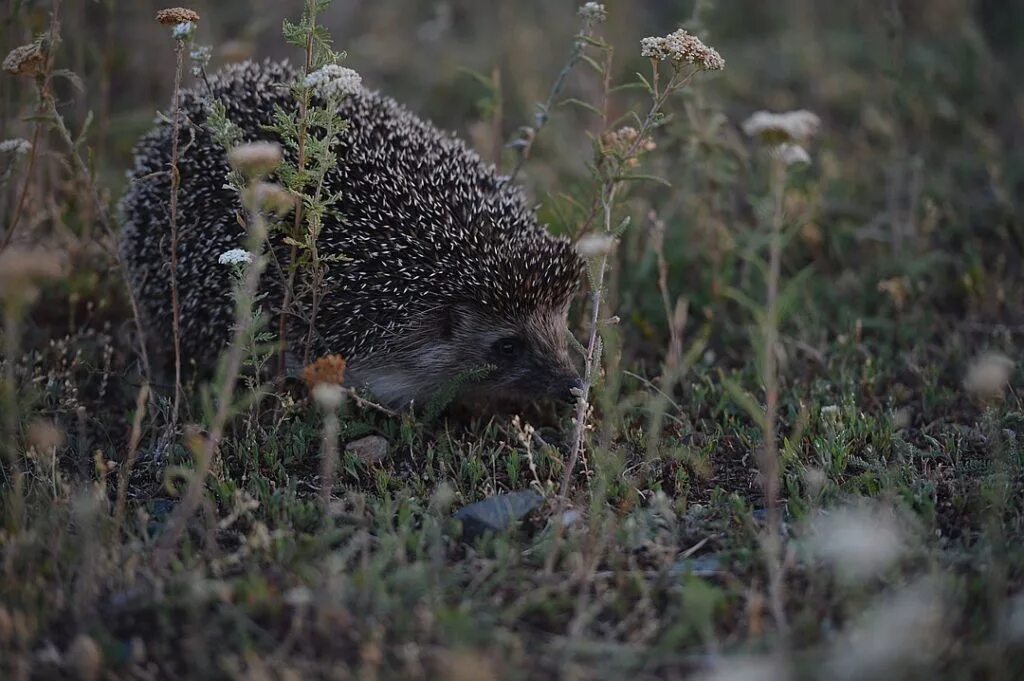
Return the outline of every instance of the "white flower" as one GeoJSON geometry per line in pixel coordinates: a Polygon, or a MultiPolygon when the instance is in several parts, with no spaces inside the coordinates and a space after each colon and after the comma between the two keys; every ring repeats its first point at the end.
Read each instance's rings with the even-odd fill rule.
{"type": "Polygon", "coordinates": [[[641,52],[642,56],[661,61],[669,60],[677,64],[684,62],[697,66],[703,70],[711,71],[724,69],[725,61],[715,49],[706,45],[697,37],[682,29],[678,30],[664,37],[649,37],[641,39],[641,52]]]}
{"type": "Polygon", "coordinates": [[[759,139],[774,144],[805,142],[817,133],[821,124],[820,118],[812,112],[805,110],[798,110],[779,114],[766,111],[759,111],[750,116],[742,125],[743,132],[750,137],[759,139]]]}
{"type": "Polygon", "coordinates": [[[196,25],[192,22],[183,22],[175,25],[172,29],[172,37],[175,39],[182,40],[188,38],[195,31],[196,25]]]}
{"type": "Polygon", "coordinates": [[[334,411],[340,406],[344,397],[344,392],[342,387],[336,384],[326,383],[319,383],[313,388],[312,393],[314,399],[321,408],[326,411],[334,411]]]}
{"type": "Polygon", "coordinates": [[[17,138],[0,141],[0,153],[10,153],[16,155],[24,154],[31,150],[31,143],[25,139],[17,138]]]}
{"type": "Polygon", "coordinates": [[[946,647],[947,631],[946,595],[940,583],[925,579],[878,600],[836,639],[830,647],[830,654],[821,677],[839,680],[908,678],[908,669],[925,665],[936,660],[946,647]]]}
{"type": "Polygon", "coordinates": [[[591,24],[602,23],[607,19],[607,13],[604,5],[597,2],[587,2],[579,8],[578,15],[591,24]]]}
{"type": "Polygon", "coordinates": [[[897,522],[893,512],[887,508],[859,505],[833,511],[813,521],[807,546],[812,554],[830,564],[841,577],[853,580],[861,580],[872,577],[887,568],[903,555],[907,544],[907,537],[897,522]]]}
{"type": "Polygon", "coordinates": [[[315,89],[326,97],[338,97],[354,93],[360,90],[362,86],[362,80],[360,75],[352,69],[335,64],[328,64],[319,69],[308,74],[302,83],[305,87],[315,89]]]}
{"type": "Polygon", "coordinates": [[[841,411],[839,405],[825,405],[820,410],[820,417],[822,421],[837,423],[841,420],[841,411]]]}
{"type": "Polygon", "coordinates": [[[1014,363],[1011,359],[997,352],[990,352],[982,355],[974,360],[969,367],[964,380],[964,386],[966,390],[981,399],[990,399],[1001,398],[1009,382],[1014,363]]]}
{"type": "Polygon", "coordinates": [[[224,265],[236,265],[247,264],[252,261],[252,254],[245,250],[236,248],[226,251],[219,256],[218,263],[224,265]]]}
{"type": "Polygon", "coordinates": [[[585,258],[592,258],[608,254],[614,249],[617,242],[615,238],[606,234],[591,233],[583,237],[577,242],[576,247],[577,252],[585,258]]]}
{"type": "Polygon", "coordinates": [[[784,143],[772,149],[772,154],[781,159],[786,166],[791,166],[799,164],[807,165],[811,163],[811,159],[807,151],[800,145],[788,143],[784,143]]]}

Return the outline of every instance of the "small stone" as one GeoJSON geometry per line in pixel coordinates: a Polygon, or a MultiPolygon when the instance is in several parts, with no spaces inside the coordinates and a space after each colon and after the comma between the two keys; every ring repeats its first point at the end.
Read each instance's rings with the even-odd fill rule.
{"type": "Polygon", "coordinates": [[[543,503],[543,496],[531,490],[517,492],[493,496],[460,509],[454,517],[462,522],[464,538],[471,539],[486,533],[502,532],[511,528],[514,523],[524,517],[543,503]]]}
{"type": "Polygon", "coordinates": [[[673,577],[688,574],[698,577],[711,577],[721,573],[721,559],[715,554],[709,554],[692,558],[688,558],[678,561],[669,568],[669,575],[673,577]]]}
{"type": "Polygon", "coordinates": [[[348,443],[345,448],[346,453],[354,454],[363,464],[368,465],[379,462],[388,456],[389,443],[387,439],[383,437],[375,435],[370,435],[348,443]]]}

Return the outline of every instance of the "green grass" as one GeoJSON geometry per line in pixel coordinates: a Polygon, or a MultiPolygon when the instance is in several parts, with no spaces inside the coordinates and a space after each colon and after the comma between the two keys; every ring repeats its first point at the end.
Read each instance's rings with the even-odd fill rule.
{"type": "MultiPolygon", "coordinates": [[[[16,352],[1,355],[4,529],[0,530],[0,677],[266,678],[740,678],[744,661],[766,674],[781,664],[788,678],[1016,678],[1024,646],[1024,409],[1021,190],[1019,47],[993,12],[939,1],[928,12],[908,0],[894,32],[888,2],[849,7],[746,1],[716,5],[700,15],[708,39],[728,61],[724,73],[677,98],[641,169],[671,181],[633,185],[618,213],[632,218],[611,268],[608,305],[622,320],[604,334],[606,350],[584,457],[573,472],[566,508],[558,498],[572,426],[568,412],[543,407],[520,415],[439,414],[391,416],[347,402],[341,414],[341,457],[327,508],[320,503],[322,417],[301,386],[288,386],[231,419],[199,507],[166,565],[154,561],[155,547],[196,465],[186,438],[165,432],[173,390],[161,384],[143,419],[138,459],[130,470],[123,521],[114,511],[143,375],[133,348],[132,312],[81,178],[71,175],[60,140],[45,140],[19,239],[63,254],[73,274],[46,284],[22,321],[16,352]],[[741,299],[762,301],[768,181],[763,160],[737,127],[753,109],[813,108],[825,121],[811,167],[794,173],[787,187],[783,284],[794,280],[781,329],[779,418],[784,626],[772,616],[765,508],[757,464],[764,433],[755,413],[764,404],[759,330],[741,299]],[[694,361],[664,400],[658,388],[669,341],[650,224],[663,219],[669,297],[689,302],[683,345],[694,361]],[[453,514],[470,503],[526,488],[542,493],[543,502],[506,532],[468,538],[453,514]],[[991,350],[1015,360],[1003,397],[984,400],[964,387],[971,362],[991,350]],[[387,439],[388,455],[368,463],[344,447],[370,434],[387,439]],[[55,449],[42,447],[32,423],[55,422],[62,436],[55,449]],[[893,234],[893,216],[914,225],[902,236],[893,234]],[[864,507],[877,527],[854,526],[864,507]],[[555,527],[567,509],[575,518],[561,534],[555,527]],[[14,490],[15,467],[24,472],[23,496],[14,490]],[[846,577],[862,560],[871,564],[866,575],[846,577]]],[[[375,65],[376,46],[412,45],[423,17],[391,0],[356,13],[349,23],[330,13],[324,17],[353,69],[489,150],[493,125],[511,139],[568,55],[575,18],[541,3],[507,8],[501,22],[523,45],[499,42],[488,8],[463,8],[428,63],[375,65]],[[459,67],[490,75],[495,64],[503,69],[501,97],[459,67]],[[536,49],[537,35],[560,49],[536,49]]],[[[99,114],[84,143],[105,203],[117,196],[136,128],[114,125],[160,107],[170,92],[170,63],[140,66],[126,58],[157,34],[169,56],[171,40],[118,3],[68,9],[59,64],[79,71],[87,92],[59,89],[60,109],[76,133],[88,108],[99,114]],[[74,21],[124,37],[125,45],[105,48],[92,33],[70,31],[74,21]],[[125,92],[99,94],[105,81],[125,84],[125,92]],[[143,93],[144,67],[159,87],[143,93]]],[[[561,106],[538,138],[522,175],[554,232],[574,233],[588,199],[589,113],[561,106]]],[[[673,30],[693,9],[609,5],[610,22],[601,30],[615,46],[620,81],[645,68],[635,39],[673,30]]],[[[201,10],[200,38],[215,44],[249,34],[262,51],[279,53],[278,25],[252,24],[212,5],[201,10]]],[[[3,87],[3,137],[31,136],[32,96],[3,87]]],[[[46,24],[44,7],[21,7],[9,23],[17,46],[46,24]]],[[[182,423],[206,427],[202,381],[186,384],[182,423]]],[[[582,67],[570,77],[568,95],[594,97],[594,75],[582,67]]],[[[22,164],[0,194],[1,215],[10,215],[25,172],[22,164]]],[[[578,338],[587,332],[582,298],[570,317],[578,338]]],[[[639,106],[641,95],[626,91],[622,105],[639,106]]]]}

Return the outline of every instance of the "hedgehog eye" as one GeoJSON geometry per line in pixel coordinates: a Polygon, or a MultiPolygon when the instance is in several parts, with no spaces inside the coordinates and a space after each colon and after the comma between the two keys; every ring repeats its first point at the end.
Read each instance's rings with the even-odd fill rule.
{"type": "Polygon", "coordinates": [[[507,358],[518,356],[522,348],[522,343],[520,339],[513,336],[500,339],[493,346],[497,354],[507,358]]]}

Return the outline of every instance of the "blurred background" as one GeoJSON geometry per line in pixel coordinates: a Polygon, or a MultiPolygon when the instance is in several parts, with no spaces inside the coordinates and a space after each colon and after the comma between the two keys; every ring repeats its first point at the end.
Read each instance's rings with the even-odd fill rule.
{"type": "MultiPolygon", "coordinates": [[[[762,190],[738,124],[755,110],[811,109],[825,122],[805,184],[787,199],[802,227],[800,241],[787,251],[791,269],[812,261],[835,285],[813,291],[823,305],[809,305],[807,323],[849,326],[851,319],[820,319],[842,313],[871,321],[880,305],[901,311],[932,304],[952,314],[1014,315],[1017,295],[1007,295],[1003,280],[1018,268],[1024,243],[1019,207],[1024,191],[1024,100],[1019,72],[1024,63],[1024,3],[1013,0],[862,0],[839,3],[792,0],[659,1],[607,2],[610,20],[600,29],[616,48],[616,69],[623,83],[650,67],[639,54],[639,38],[688,26],[721,52],[728,65],[674,105],[674,119],[659,132],[647,170],[668,180],[673,187],[645,187],[630,208],[641,225],[664,221],[673,296],[686,294],[692,309],[710,315],[724,282],[735,281],[739,237],[756,223],[756,211],[747,197],[762,190]],[[854,306],[837,310],[835,296],[854,306]]],[[[336,0],[322,19],[363,80],[468,140],[484,157],[511,168],[514,153],[504,147],[532,117],[566,60],[579,22],[576,3],[521,0],[419,2],[336,0]]],[[[92,112],[90,159],[110,200],[120,195],[134,142],[169,101],[173,68],[172,41],[152,17],[163,2],[79,0],[66,3],[62,64],[80,76],[83,91],[63,81],[62,110],[75,128],[92,112]]],[[[279,36],[283,17],[297,18],[301,2],[193,2],[202,17],[195,42],[214,47],[211,67],[248,58],[299,58],[279,36]]],[[[593,116],[575,106],[557,108],[522,175],[556,232],[573,232],[551,209],[559,192],[572,194],[586,178],[593,116]]],[[[637,323],[658,325],[660,299],[653,293],[653,259],[645,256],[645,229],[635,229],[622,253],[638,262],[619,285],[620,300],[637,323]]],[[[11,2],[2,33],[9,48],[46,29],[50,2],[11,2]]],[[[6,79],[3,88],[0,138],[28,137],[32,97],[19,82],[6,79]]],[[[43,204],[62,181],[46,163],[38,166],[37,216],[43,230],[70,222],[43,204]]],[[[601,85],[585,65],[569,77],[566,96],[592,101],[601,85]]],[[[619,113],[644,102],[636,91],[623,93],[612,105],[619,113]]],[[[14,187],[5,188],[7,213],[14,187]]]]}
{"type": "MultiPolygon", "coordinates": [[[[618,316],[597,397],[594,444],[571,491],[590,526],[572,537],[572,560],[544,569],[547,517],[476,552],[451,529],[450,508],[533,485],[553,491],[563,469],[559,452],[533,450],[518,421],[487,420],[440,429],[359,410],[345,414],[343,440],[376,433],[388,458],[366,461],[346,450],[336,499],[325,514],[316,503],[321,414],[306,401],[282,398],[281,416],[254,403],[224,442],[202,521],[210,532],[181,549],[181,572],[153,573],[145,560],[193,457],[182,447],[157,463],[140,461],[119,501],[116,525],[98,510],[128,449],[145,453],[178,435],[144,407],[131,310],[118,270],[113,236],[98,228],[92,192],[56,134],[41,134],[32,171],[13,151],[0,156],[0,228],[25,198],[15,242],[71,264],[42,288],[39,302],[8,315],[3,380],[10,458],[25,465],[29,505],[17,551],[0,546],[0,593],[20,634],[0,625],[0,642],[48,669],[54,643],[71,656],[80,629],[102,643],[106,660],[158,659],[166,676],[208,675],[203,650],[231,658],[219,670],[241,678],[261,664],[325,665],[319,672],[381,668],[405,678],[422,663],[446,678],[495,678],[500,674],[445,675],[437,660],[451,654],[453,669],[508,662],[555,675],[618,678],[640,668],[651,678],[693,667],[692,651],[774,651],[764,586],[759,412],[765,384],[757,368],[756,303],[766,298],[761,266],[770,206],[767,155],[742,133],[742,122],[755,111],[811,110],[823,124],[808,148],[811,164],[791,171],[785,189],[785,313],[776,349],[780,378],[779,437],[787,551],[815,532],[800,530],[839,505],[868,498],[914,516],[908,540],[871,512],[817,534],[838,537],[840,567],[889,551],[904,569],[874,572],[846,592],[810,561],[789,565],[791,646],[818,645],[855,671],[835,678],[907,678],[888,669],[862,672],[863,649],[924,656],[956,678],[1013,678],[1010,645],[1024,650],[1024,595],[1024,549],[1024,449],[1020,350],[1024,327],[1024,8],[1022,0],[607,0],[608,21],[596,29],[615,47],[616,85],[650,72],[639,41],[686,27],[720,52],[727,64],[673,99],[637,171],[665,181],[629,183],[618,210],[631,221],[609,267],[609,311],[618,316]],[[898,607],[845,642],[835,632],[873,605],[898,607]],[[691,364],[665,395],[658,386],[677,339],[691,364]],[[899,589],[926,577],[940,584],[899,600],[899,589]]],[[[564,67],[582,21],[569,0],[335,0],[321,19],[362,80],[461,137],[507,172],[517,163],[511,147],[564,67]]],[[[175,41],[153,16],[168,3],[145,0],[64,0],[56,95],[102,203],[115,215],[136,141],[170,103],[175,41]]],[[[583,106],[560,105],[537,137],[520,175],[552,232],[579,237],[596,188],[589,169],[598,122],[583,106]]],[[[194,42],[212,47],[210,70],[244,59],[302,59],[281,37],[282,19],[300,17],[300,0],[189,2],[201,15],[194,42]]],[[[0,140],[32,137],[37,102],[29,79],[0,76],[0,140]]],[[[48,29],[53,1],[7,0],[0,29],[1,55],[48,29]]],[[[583,63],[569,74],[562,98],[595,102],[603,90],[594,69],[583,63]]],[[[649,105],[642,89],[616,91],[612,117],[649,105]]],[[[200,387],[190,384],[185,423],[203,422],[200,387]]],[[[806,678],[821,678],[816,657],[805,657],[806,678]]],[[[576,306],[573,328],[586,332],[585,310],[576,306]]]]}

